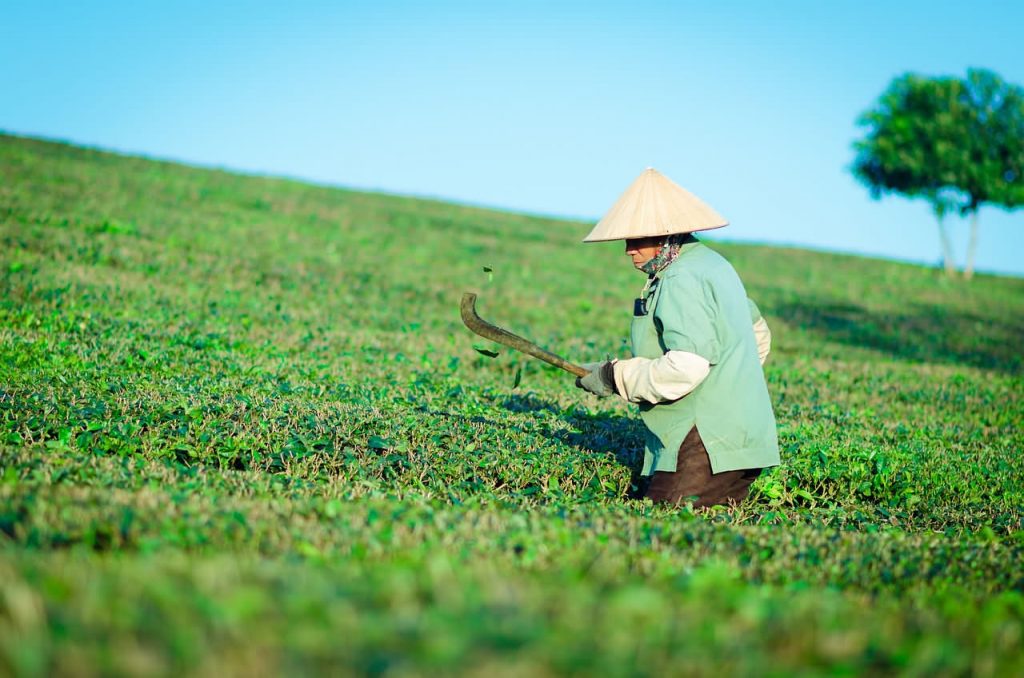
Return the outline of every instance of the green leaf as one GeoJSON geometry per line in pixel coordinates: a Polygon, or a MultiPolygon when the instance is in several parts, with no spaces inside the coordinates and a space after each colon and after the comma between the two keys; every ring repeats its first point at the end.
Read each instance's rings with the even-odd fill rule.
{"type": "Polygon", "coordinates": [[[473,349],[481,354],[490,358],[496,358],[499,354],[499,352],[488,349],[478,344],[474,344],[473,349]]]}

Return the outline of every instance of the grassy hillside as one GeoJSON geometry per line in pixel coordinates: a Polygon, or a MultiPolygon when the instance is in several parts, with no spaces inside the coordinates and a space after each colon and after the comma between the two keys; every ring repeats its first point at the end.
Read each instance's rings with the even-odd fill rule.
{"type": "Polygon", "coordinates": [[[625,354],[631,301],[643,282],[616,245],[581,245],[588,225],[200,169],[0,135],[0,675],[316,672],[361,675],[581,675],[879,673],[1010,675],[1024,673],[1024,533],[1022,529],[1024,421],[1024,279],[981,276],[968,285],[916,266],[790,249],[712,244],[734,264],[775,333],[766,373],[776,409],[784,464],[759,478],[746,505],[699,515],[631,499],[642,425],[629,406],[580,393],[566,374],[503,349],[491,360],[457,318],[461,292],[478,291],[480,314],[578,362],[625,354]]]}

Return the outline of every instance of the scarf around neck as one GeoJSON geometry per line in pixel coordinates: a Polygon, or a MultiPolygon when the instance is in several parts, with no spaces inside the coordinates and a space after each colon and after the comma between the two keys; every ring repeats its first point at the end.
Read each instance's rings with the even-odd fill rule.
{"type": "Polygon", "coordinates": [[[640,269],[653,278],[675,260],[678,255],[682,245],[693,240],[692,234],[688,233],[668,235],[660,250],[647,262],[640,269]]]}

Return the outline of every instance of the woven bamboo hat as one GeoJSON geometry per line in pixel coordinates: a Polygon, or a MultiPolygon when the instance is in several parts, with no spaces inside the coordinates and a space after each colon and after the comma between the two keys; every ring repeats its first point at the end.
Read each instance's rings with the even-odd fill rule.
{"type": "Polygon", "coordinates": [[[727,221],[711,207],[654,169],[648,167],[626,190],[585,239],[584,242],[596,242],[670,235],[718,228],[728,225],[727,221]]]}

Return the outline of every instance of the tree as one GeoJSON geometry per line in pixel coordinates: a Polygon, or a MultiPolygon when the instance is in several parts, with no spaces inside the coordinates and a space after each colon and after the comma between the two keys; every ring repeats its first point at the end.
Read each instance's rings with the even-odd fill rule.
{"type": "Polygon", "coordinates": [[[852,169],[855,176],[868,187],[875,199],[888,192],[928,200],[938,221],[945,268],[950,275],[955,273],[954,258],[944,219],[951,209],[971,218],[971,231],[964,276],[972,277],[978,234],[978,211],[983,204],[992,204],[1008,210],[1024,205],[1024,88],[1005,82],[992,71],[971,69],[965,79],[907,74],[894,79],[875,105],[858,119],[859,125],[868,129],[865,137],[854,144],[857,155],[852,169]]]}

